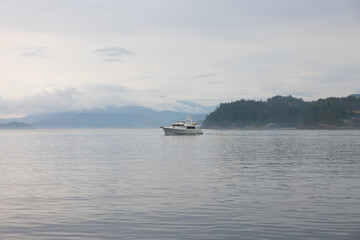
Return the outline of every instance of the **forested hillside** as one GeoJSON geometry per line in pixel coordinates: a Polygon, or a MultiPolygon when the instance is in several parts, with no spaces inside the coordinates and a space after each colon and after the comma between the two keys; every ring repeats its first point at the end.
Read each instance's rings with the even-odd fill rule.
{"type": "Polygon", "coordinates": [[[221,103],[218,108],[207,116],[203,124],[203,128],[224,128],[259,127],[286,127],[317,128],[342,127],[355,128],[360,127],[360,99],[353,96],[342,98],[337,98],[333,97],[310,102],[306,102],[301,99],[290,96],[276,96],[265,101],[245,100],[244,99],[229,103],[221,103]]]}

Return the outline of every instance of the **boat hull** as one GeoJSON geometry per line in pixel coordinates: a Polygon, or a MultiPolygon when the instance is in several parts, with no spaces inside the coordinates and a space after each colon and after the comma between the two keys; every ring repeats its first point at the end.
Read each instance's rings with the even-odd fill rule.
{"type": "Polygon", "coordinates": [[[203,134],[203,131],[200,129],[184,129],[168,127],[162,127],[165,133],[165,135],[198,135],[203,134]]]}

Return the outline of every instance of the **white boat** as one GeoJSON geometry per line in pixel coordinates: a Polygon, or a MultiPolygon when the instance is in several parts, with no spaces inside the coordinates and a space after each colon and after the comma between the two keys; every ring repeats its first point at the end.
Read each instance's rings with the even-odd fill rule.
{"type": "Polygon", "coordinates": [[[194,135],[203,134],[203,132],[200,128],[200,124],[199,126],[195,121],[194,123],[189,115],[185,121],[178,121],[174,123],[169,127],[162,126],[161,128],[164,130],[166,136],[167,135],[194,135]]]}

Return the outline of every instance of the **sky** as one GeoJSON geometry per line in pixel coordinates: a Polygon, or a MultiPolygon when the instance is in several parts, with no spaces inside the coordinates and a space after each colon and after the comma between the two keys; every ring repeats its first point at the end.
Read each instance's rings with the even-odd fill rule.
{"type": "Polygon", "coordinates": [[[244,99],[264,100],[275,95],[290,95],[310,101],[332,96],[341,97],[360,92],[360,1],[354,0],[142,0],[0,0],[0,117],[10,117],[49,112],[102,108],[109,105],[115,106],[140,105],[159,110],[181,110],[183,101],[190,101],[207,106],[244,99]]]}

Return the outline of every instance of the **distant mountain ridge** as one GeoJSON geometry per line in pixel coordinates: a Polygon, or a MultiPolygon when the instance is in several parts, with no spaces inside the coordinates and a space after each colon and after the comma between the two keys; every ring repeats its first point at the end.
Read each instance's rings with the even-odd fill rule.
{"type": "Polygon", "coordinates": [[[352,94],[348,96],[352,96],[356,98],[360,98],[360,94],[352,94]]]}
{"type": "MultiPolygon", "coordinates": [[[[175,121],[184,120],[189,113],[168,111],[156,111],[152,109],[140,106],[129,106],[121,107],[107,106],[106,108],[102,109],[85,110],[77,112],[50,113],[34,115],[30,115],[23,118],[9,119],[2,119],[0,122],[11,121],[21,121],[31,125],[36,128],[141,128],[158,127],[170,124],[175,121]]],[[[205,114],[193,114],[191,116],[193,120],[198,122],[204,120],[206,116],[205,114]]]]}
{"type": "Polygon", "coordinates": [[[185,109],[184,108],[185,112],[190,112],[198,114],[207,114],[215,110],[217,106],[204,106],[190,101],[182,100],[177,100],[177,103],[179,103],[183,105],[185,109]]]}
{"type": "Polygon", "coordinates": [[[0,124],[0,129],[30,129],[34,128],[30,125],[22,122],[18,122],[14,121],[15,122],[4,123],[6,124],[0,124]]]}
{"type": "MultiPolygon", "coordinates": [[[[199,112],[206,112],[203,114],[192,114],[192,119],[201,124],[203,128],[227,128],[250,127],[291,127],[314,128],[342,127],[353,128],[360,128],[360,94],[353,94],[345,98],[336,98],[332,97],[325,99],[320,99],[316,101],[306,102],[301,99],[290,96],[276,96],[265,101],[245,100],[244,99],[229,103],[221,103],[217,108],[216,106],[206,107],[192,102],[179,100],[180,104],[190,106],[193,110],[197,107],[199,112]],[[212,109],[215,109],[210,113],[208,112],[212,109]]],[[[30,115],[22,118],[4,119],[0,119],[0,128],[18,128],[32,126],[35,128],[148,128],[159,127],[165,125],[169,125],[173,122],[186,119],[189,114],[185,112],[165,111],[158,111],[142,106],[128,106],[120,107],[108,106],[103,108],[69,112],[59,112],[30,115]],[[9,122],[22,122],[16,124],[9,122]]]]}

